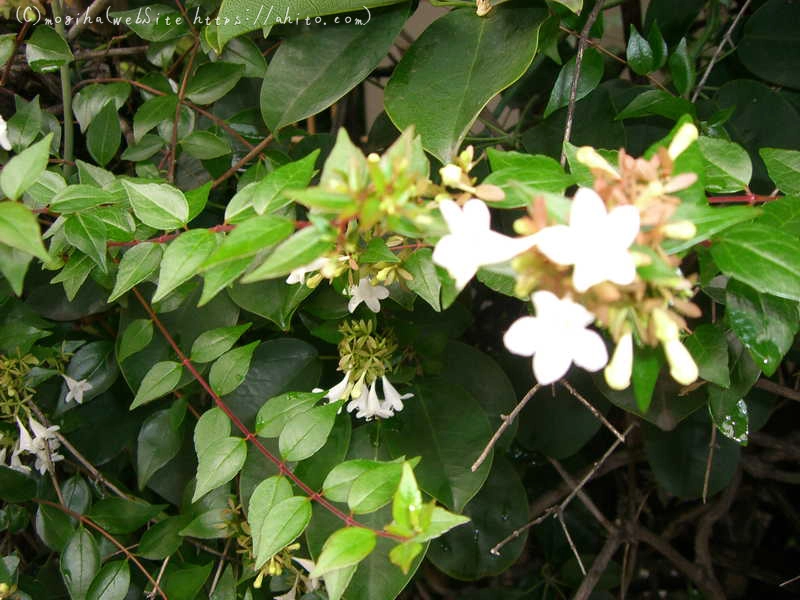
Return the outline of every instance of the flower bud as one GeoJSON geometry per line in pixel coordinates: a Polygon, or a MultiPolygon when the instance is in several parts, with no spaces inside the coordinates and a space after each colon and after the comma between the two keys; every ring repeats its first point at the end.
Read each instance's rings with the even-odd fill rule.
{"type": "Polygon", "coordinates": [[[688,240],[693,238],[696,234],[696,226],[690,221],[685,220],[664,225],[661,229],[665,237],[677,240],[688,240]]]}
{"type": "Polygon", "coordinates": [[[491,0],[477,0],[477,10],[476,12],[477,16],[482,17],[486,15],[491,11],[492,7],[491,0]]]}
{"type": "Polygon", "coordinates": [[[652,310],[652,316],[655,333],[657,339],[664,343],[679,339],[679,328],[676,322],[671,318],[667,312],[659,308],[652,310]]]}
{"type": "Polygon", "coordinates": [[[442,180],[443,185],[450,187],[460,187],[463,173],[462,168],[454,164],[449,164],[441,168],[439,172],[442,180]]]}
{"type": "Polygon", "coordinates": [[[674,160],[692,143],[698,138],[699,134],[697,129],[694,124],[686,123],[678,130],[668,148],[668,154],[671,159],[674,160]]]}
{"type": "Polygon", "coordinates": [[[665,353],[670,367],[670,374],[677,382],[683,385],[688,385],[694,382],[699,376],[698,368],[693,358],[687,349],[679,339],[672,339],[663,344],[665,353]]]}
{"type": "Polygon", "coordinates": [[[578,149],[576,155],[577,160],[591,169],[599,170],[604,172],[616,179],[620,178],[618,171],[614,168],[593,148],[589,146],[585,146],[578,149]]]}
{"type": "Polygon", "coordinates": [[[617,390],[622,390],[628,387],[630,384],[633,362],[633,349],[632,336],[629,331],[621,337],[617,345],[611,360],[605,368],[604,373],[606,381],[610,388],[617,390]]]}

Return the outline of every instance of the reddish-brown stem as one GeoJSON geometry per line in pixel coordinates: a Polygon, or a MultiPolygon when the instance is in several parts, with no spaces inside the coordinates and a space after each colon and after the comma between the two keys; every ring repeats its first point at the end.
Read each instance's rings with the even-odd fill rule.
{"type": "MultiPolygon", "coordinates": [[[[189,78],[191,74],[194,61],[199,45],[199,40],[195,39],[187,64],[178,94],[178,101],[176,105],[169,154],[169,163],[167,179],[171,184],[174,180],[177,153],[178,129],[180,121],[180,114],[184,99],[189,78]]],[[[176,0],[184,15],[186,17],[182,4],[176,0]]]]}
{"type": "Polygon", "coordinates": [[[61,511],[85,525],[94,529],[106,538],[126,556],[126,558],[135,564],[153,586],[163,600],[169,600],[158,584],[137,558],[131,552],[106,530],[83,515],[79,514],[60,504],[50,501],[42,499],[34,498],[33,501],[39,504],[50,506],[55,508],[61,511]]]}
{"type": "Polygon", "coordinates": [[[273,135],[269,134],[265,139],[261,141],[258,145],[250,150],[251,151],[212,183],[212,188],[214,188],[238,172],[239,168],[246,164],[263,151],[273,140],[273,135]]]}
{"type": "Polygon", "coordinates": [[[6,67],[0,80],[0,86],[4,86],[9,76],[15,55],[31,24],[31,21],[25,21],[15,39],[14,46],[11,55],[8,60],[6,67]]]}
{"type": "MultiPolygon", "coordinates": [[[[153,238],[142,240],[132,240],[127,242],[111,241],[107,243],[107,247],[130,247],[147,242],[160,244],[169,242],[180,236],[182,232],[173,232],[175,233],[166,234],[153,238]]],[[[221,224],[208,228],[208,231],[213,233],[220,232],[227,232],[232,231],[235,227],[235,225],[227,224],[221,224]]]]}
{"type": "Polygon", "coordinates": [[[371,529],[377,536],[404,542],[406,538],[381,530],[376,530],[358,522],[351,516],[342,511],[296,476],[285,463],[269,451],[214,391],[206,380],[197,370],[191,361],[182,351],[174,339],[141,293],[134,287],[133,292],[151,320],[179,358],[181,362],[195,379],[214,401],[216,405],[231,421],[234,425],[259,452],[275,465],[279,472],[287,477],[307,495],[309,499],[316,502],[349,526],[371,529]]]}
{"type": "Polygon", "coordinates": [[[780,199],[783,196],[762,195],[751,193],[745,193],[747,194],[714,196],[708,197],[709,204],[737,204],[741,203],[752,204],[767,202],[780,199]]]}

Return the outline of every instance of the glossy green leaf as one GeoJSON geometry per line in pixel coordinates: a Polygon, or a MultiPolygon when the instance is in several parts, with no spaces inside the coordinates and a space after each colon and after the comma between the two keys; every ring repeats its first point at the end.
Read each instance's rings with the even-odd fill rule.
{"type": "Polygon", "coordinates": [[[138,37],[151,42],[161,42],[174,39],[189,33],[187,22],[178,10],[172,7],[159,4],[151,4],[140,8],[134,8],[130,10],[110,13],[113,23],[128,26],[138,37]]]}
{"type": "MultiPolygon", "coordinates": [[[[94,341],[80,347],[72,356],[66,370],[66,374],[77,381],[85,380],[91,385],[91,389],[85,391],[83,397],[84,403],[107,391],[116,380],[118,375],[118,368],[114,356],[114,345],[109,341],[94,341]]],[[[60,401],[66,397],[67,387],[64,383],[60,397],[60,401]]],[[[61,409],[61,402],[58,408],[61,409]]]]}
{"type": "Polygon", "coordinates": [[[685,114],[695,115],[695,106],[686,99],[674,96],[662,90],[650,89],[638,95],[617,114],[616,119],[621,120],[655,115],[677,120],[685,114]]]}
{"type": "Polygon", "coordinates": [[[353,480],[349,490],[347,501],[350,509],[354,514],[370,513],[385,505],[392,499],[400,481],[403,470],[403,463],[388,463],[365,471],[353,480]]]}
{"type": "Polygon", "coordinates": [[[120,534],[130,533],[140,528],[164,509],[167,505],[152,505],[143,501],[134,501],[123,498],[111,497],[96,502],[86,516],[111,533],[120,534]]]}
{"type": "Polygon", "coordinates": [[[663,37],[657,21],[654,21],[651,26],[647,38],[647,40],[653,54],[653,66],[654,70],[660,69],[667,62],[668,54],[668,47],[663,37]]]}
{"type": "Polygon", "coordinates": [[[187,153],[195,158],[202,160],[207,160],[216,158],[230,154],[232,151],[231,147],[227,140],[212,133],[207,131],[195,131],[180,141],[180,145],[187,153]]]}
{"type": "Polygon", "coordinates": [[[27,475],[4,465],[0,465],[0,497],[4,502],[15,503],[28,501],[36,495],[36,480],[27,475]]]}
{"type": "Polygon", "coordinates": [[[687,240],[665,240],[663,247],[670,254],[675,254],[691,248],[704,241],[740,223],[751,221],[760,215],[760,209],[750,206],[734,206],[716,207],[705,204],[699,205],[688,203],[681,203],[673,216],[673,221],[687,220],[692,222],[695,226],[696,230],[695,236],[687,240]]]}
{"type": "Polygon", "coordinates": [[[116,560],[118,561],[107,562],[97,574],[88,590],[86,597],[87,600],[124,600],[127,596],[130,585],[130,568],[127,560],[116,560]]]}
{"type": "Polygon", "coordinates": [[[167,394],[173,390],[179,383],[184,369],[180,363],[171,361],[162,361],[153,365],[144,377],[133,401],[130,407],[131,410],[150,402],[167,394]]]}
{"type": "Polygon", "coordinates": [[[263,83],[261,95],[261,110],[265,123],[273,131],[322,111],[364,80],[385,56],[405,23],[409,12],[408,3],[372,12],[369,26],[355,27],[351,24],[328,24],[324,26],[298,28],[281,45],[270,62],[263,83]]]}
{"type": "Polygon", "coordinates": [[[229,350],[216,360],[211,367],[209,375],[209,382],[214,392],[221,396],[227,395],[238,387],[244,380],[249,369],[253,354],[261,341],[255,341],[247,345],[229,350]]]}
{"type": "Polygon", "coordinates": [[[147,225],[156,229],[170,230],[179,228],[187,223],[189,214],[188,204],[184,195],[180,190],[167,184],[139,184],[124,180],[122,182],[137,218],[147,225]]]}
{"type": "Polygon", "coordinates": [[[83,87],[73,96],[73,111],[82,131],[85,132],[94,118],[98,115],[108,102],[112,102],[117,110],[123,107],[131,92],[131,84],[118,82],[105,84],[93,84],[83,87]]]}
{"type": "Polygon", "coordinates": [[[724,332],[717,324],[703,324],[694,329],[692,334],[683,341],[685,345],[692,355],[698,367],[701,378],[723,387],[728,387],[730,383],[728,346],[724,332]]]}
{"type": "Polygon", "coordinates": [[[295,229],[292,222],[285,218],[269,215],[262,215],[247,220],[241,223],[227,235],[222,243],[203,263],[203,270],[222,264],[254,256],[265,249],[289,237],[295,229]]]}
{"type": "Polygon", "coordinates": [[[516,81],[530,66],[537,49],[539,27],[547,16],[544,6],[525,6],[508,3],[497,6],[485,17],[477,17],[474,8],[457,9],[446,14],[428,27],[405,54],[386,87],[385,104],[386,112],[400,131],[414,124],[426,149],[443,162],[448,162],[456,153],[476,118],[492,97],[516,81]]]}
{"type": "Polygon", "coordinates": [[[33,258],[30,254],[25,253],[19,250],[0,244],[0,272],[6,279],[11,287],[12,291],[18,296],[22,295],[24,280],[29,266],[33,258]]]}
{"type": "Polygon", "coordinates": [[[67,241],[92,259],[100,268],[103,272],[107,272],[107,233],[105,223],[91,212],[71,214],[65,222],[64,231],[67,241]]]}
{"type": "Polygon", "coordinates": [[[266,517],[275,506],[292,497],[292,487],[288,479],[282,476],[272,476],[261,482],[253,491],[249,500],[247,518],[253,540],[253,546],[256,556],[261,548],[261,533],[263,528],[267,526],[266,517]]]}
{"type": "Polygon", "coordinates": [[[247,454],[247,443],[244,439],[233,437],[224,437],[213,442],[198,455],[198,466],[196,487],[192,499],[193,503],[209,492],[227,483],[237,475],[244,464],[247,454]]]}
{"type": "Polygon", "coordinates": [[[322,551],[316,562],[315,567],[309,575],[313,577],[318,577],[332,571],[357,564],[367,556],[376,546],[376,535],[372,530],[359,527],[347,527],[334,532],[324,544],[322,551]]]}
{"type": "MultiPolygon", "coordinates": [[[[589,47],[584,53],[575,96],[576,101],[582,99],[595,89],[602,79],[604,72],[604,60],[601,53],[589,47]]],[[[573,57],[560,70],[544,112],[543,117],[547,118],[552,112],[568,105],[571,93],[572,84],[575,77],[575,57],[573,57]]]]}
{"type": "Polygon", "coordinates": [[[440,297],[442,285],[437,275],[436,269],[432,259],[432,250],[428,248],[423,248],[416,251],[404,261],[403,268],[411,274],[413,279],[405,283],[409,289],[415,293],[437,311],[441,311],[441,302],[440,297]]]}
{"type": "Polygon", "coordinates": [[[759,153],[765,164],[770,177],[779,189],[786,194],[800,194],[800,151],[775,148],[760,148],[759,153]]]}
{"type": "Polygon", "coordinates": [[[201,65],[190,79],[186,91],[186,97],[196,104],[203,105],[211,104],[224,96],[234,87],[241,77],[244,69],[242,65],[220,61],[201,65]]]}
{"type": "Polygon", "coordinates": [[[57,193],[51,200],[50,207],[53,211],[66,214],[82,211],[100,206],[102,204],[112,204],[114,201],[114,196],[106,190],[92,185],[77,184],[66,187],[57,193]]]}
{"type": "Polygon", "coordinates": [[[196,423],[193,440],[197,455],[203,454],[208,447],[215,442],[221,439],[226,438],[230,435],[231,424],[229,419],[220,408],[214,407],[205,412],[196,423]]]}
{"type": "Polygon", "coordinates": [[[222,60],[228,62],[242,65],[244,69],[242,76],[263,79],[266,70],[267,64],[265,59],[257,45],[250,38],[244,37],[240,37],[229,41],[221,55],[222,60]]]}
{"type": "Polygon", "coordinates": [[[87,147],[92,158],[101,166],[106,166],[116,154],[119,148],[122,134],[116,107],[113,101],[108,101],[88,127],[86,138],[87,147]]]}
{"type": "Polygon", "coordinates": [[[229,295],[234,302],[245,310],[263,317],[273,322],[284,331],[288,331],[291,327],[292,317],[301,304],[314,290],[303,284],[286,285],[285,281],[280,279],[273,279],[255,283],[241,284],[235,284],[229,288],[229,295]]]}
{"type": "Polygon", "coordinates": [[[26,55],[27,60],[32,70],[38,73],[45,73],[54,71],[61,67],[70,63],[74,58],[69,46],[65,40],[52,28],[44,25],[40,25],[35,28],[33,33],[25,45],[26,55]]]}
{"type": "MultiPolygon", "coordinates": [[[[17,200],[39,177],[44,171],[47,166],[51,141],[54,134],[51,133],[8,161],[0,173],[0,189],[10,200],[17,200]]],[[[0,225],[5,219],[3,213],[9,209],[6,208],[0,215],[0,225]]]]}
{"type": "Polygon", "coordinates": [[[304,531],[311,518],[312,512],[310,498],[303,496],[293,496],[277,503],[266,513],[260,526],[259,547],[254,547],[255,555],[255,569],[259,568],[271,557],[293,541],[304,531]]]}
{"type": "Polygon", "coordinates": [[[146,279],[158,269],[162,256],[162,244],[147,242],[135,245],[124,253],[120,262],[115,284],[108,301],[112,302],[146,279]]]}
{"type": "Polygon", "coordinates": [[[182,431],[180,427],[180,422],[177,423],[172,409],[165,409],[156,412],[149,416],[142,425],[138,435],[137,446],[137,478],[139,490],[143,489],[152,476],[178,454],[183,441],[182,431]]]}
{"type": "Polygon", "coordinates": [[[243,283],[250,283],[286,275],[294,269],[308,264],[328,251],[333,245],[327,232],[323,232],[311,226],[302,229],[277,246],[261,265],[241,279],[243,283]]]}
{"type": "Polygon", "coordinates": [[[65,585],[70,596],[73,600],[81,600],[85,598],[93,580],[100,567],[100,556],[97,544],[93,536],[81,526],[71,537],[64,548],[60,558],[60,569],[65,585]]]}
{"type": "MultiPolygon", "coordinates": [[[[62,511],[57,508],[45,505],[38,506],[34,520],[35,531],[48,548],[58,552],[62,551],[74,533],[75,527],[71,519],[62,511]]],[[[0,467],[0,473],[5,473],[6,470],[12,470],[5,467],[0,467]]]]}
{"type": "Polygon", "coordinates": [[[326,442],[336,419],[336,414],[341,407],[341,402],[336,402],[302,412],[293,416],[282,430],[279,437],[279,446],[282,459],[289,461],[298,461],[308,458],[318,451],[326,442]]]}
{"type": "Polygon", "coordinates": [[[161,123],[167,120],[174,120],[177,106],[177,96],[173,94],[162,96],[158,96],[145,101],[135,113],[133,123],[134,139],[137,143],[141,142],[146,134],[161,123]]]}
{"type": "Polygon", "coordinates": [[[630,28],[626,53],[627,62],[630,68],[638,75],[644,75],[653,71],[655,67],[654,53],[648,41],[643,37],[639,33],[635,27],[631,24],[630,28]]]}
{"type": "Polygon", "coordinates": [[[498,185],[505,193],[505,199],[491,204],[495,208],[513,208],[530,206],[534,192],[550,192],[561,195],[566,188],[575,183],[575,178],[564,171],[557,161],[547,156],[526,154],[515,152],[502,152],[489,148],[488,155],[493,172],[483,183],[498,185]]]}
{"type": "Polygon", "coordinates": [[[286,425],[298,415],[308,411],[321,399],[324,393],[298,392],[288,392],[268,400],[259,411],[256,418],[256,433],[262,437],[278,437],[286,425]]]}
{"type": "Polygon", "coordinates": [[[213,361],[232,348],[236,342],[250,327],[250,323],[246,323],[241,325],[214,329],[205,332],[196,339],[193,345],[190,357],[192,361],[201,363],[213,361]]]}
{"type": "Polygon", "coordinates": [[[723,194],[737,192],[744,189],[749,185],[752,174],[752,164],[748,154],[740,145],[726,140],[701,136],[696,140],[703,156],[705,168],[704,175],[706,189],[710,192],[723,194]]]}
{"type": "Polygon", "coordinates": [[[681,96],[687,96],[694,86],[695,79],[696,75],[694,65],[694,60],[690,55],[687,46],[686,38],[682,38],[680,42],[672,54],[669,58],[668,64],[673,83],[681,96]]]}
{"type": "Polygon", "coordinates": [[[92,501],[92,492],[86,480],[77,473],[65,481],[62,485],[62,495],[64,499],[64,505],[74,512],[82,515],[86,513],[91,505],[92,501]]]}
{"type": "Polygon", "coordinates": [[[29,146],[39,134],[42,127],[42,113],[38,95],[32,101],[23,104],[24,100],[17,99],[17,110],[7,123],[7,138],[10,141],[14,151],[19,152],[23,150],[29,146]]]}
{"type": "Polygon", "coordinates": [[[142,534],[136,555],[153,560],[160,560],[175,553],[181,545],[183,541],[179,533],[190,520],[191,515],[180,515],[182,516],[167,517],[149,528],[142,534]]]}
{"type": "Polygon", "coordinates": [[[120,338],[117,354],[117,358],[118,362],[122,362],[128,357],[145,348],[151,342],[153,335],[153,325],[151,319],[137,319],[128,324],[120,338]]]}
{"type": "Polygon", "coordinates": [[[782,232],[762,225],[752,224],[741,224],[726,231],[717,237],[711,248],[712,255],[717,265],[723,273],[741,281],[758,291],[791,300],[800,301],[800,240],[782,232]]]}
{"type": "Polygon", "coordinates": [[[190,279],[199,271],[200,267],[213,252],[217,245],[216,235],[207,229],[196,229],[183,233],[168,245],[161,261],[157,288],[151,302],[156,302],[162,299],[182,284],[190,279]]]}
{"type": "Polygon", "coordinates": [[[800,15],[800,11],[795,3],[779,0],[770,0],[759,5],[758,9],[746,20],[741,38],[737,40],[736,49],[737,55],[744,66],[758,77],[774,84],[796,88],[800,87],[798,52],[800,52],[800,34],[795,25],[800,15]]]}
{"type": "Polygon", "coordinates": [[[709,413],[718,430],[728,438],[742,445],[747,445],[749,430],[749,420],[747,404],[735,391],[722,388],[712,384],[709,388],[709,413]]]}
{"type": "MultiPolygon", "coordinates": [[[[49,256],[43,244],[38,223],[35,216],[25,205],[15,202],[0,202],[0,242],[18,250],[34,256],[48,262],[49,256]]],[[[4,173],[8,170],[10,166],[5,166],[4,173]]]]}

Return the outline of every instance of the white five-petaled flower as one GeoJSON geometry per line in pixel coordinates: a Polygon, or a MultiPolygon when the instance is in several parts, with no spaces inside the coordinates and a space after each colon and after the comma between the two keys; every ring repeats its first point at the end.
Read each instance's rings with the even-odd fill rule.
{"type": "Polygon", "coordinates": [[[324,267],[328,262],[328,258],[320,257],[308,264],[292,270],[286,280],[286,283],[290,285],[305,282],[305,276],[310,273],[318,271],[324,267]]]}
{"type": "Polygon", "coordinates": [[[83,401],[84,393],[91,390],[94,387],[85,379],[77,381],[63,373],[62,376],[65,381],[68,391],[65,398],[65,403],[69,403],[73,399],[80,405],[83,401]]]}
{"type": "Polygon", "coordinates": [[[589,371],[597,371],[605,366],[608,360],[607,350],[600,336],[595,332],[586,328],[594,321],[594,315],[581,305],[569,299],[560,299],[549,291],[537,291],[531,297],[536,310],[536,317],[527,316],[522,317],[512,324],[504,337],[504,344],[512,353],[525,356],[533,356],[533,370],[537,380],[541,384],[553,383],[564,376],[573,362],[577,365],[589,371]]]}
{"type": "Polygon", "coordinates": [[[348,304],[348,310],[352,314],[363,301],[372,312],[377,313],[380,311],[380,300],[386,299],[389,295],[389,291],[386,287],[379,285],[372,285],[368,276],[360,279],[358,284],[350,287],[348,291],[351,298],[348,304]]]}
{"type": "Polygon", "coordinates": [[[540,251],[555,263],[562,265],[574,265],[572,278],[574,288],[581,293],[600,282],[609,281],[621,285],[633,283],[637,272],[634,258],[628,250],[639,232],[640,220],[638,209],[631,205],[615,207],[608,213],[601,197],[591,188],[579,188],[573,200],[568,225],[557,225],[545,228],[538,233],[537,245],[540,251]]]}
{"type": "Polygon", "coordinates": [[[17,417],[17,423],[19,431],[19,438],[17,448],[12,455],[12,460],[23,452],[35,455],[36,459],[35,467],[43,475],[52,464],[63,459],[56,451],[61,444],[55,434],[59,427],[55,426],[46,427],[31,417],[29,417],[29,423],[33,436],[28,431],[17,417]]]}
{"type": "Polygon", "coordinates": [[[393,416],[393,411],[382,403],[377,394],[376,383],[374,380],[367,391],[366,385],[362,386],[360,397],[351,400],[347,407],[348,413],[357,409],[356,418],[363,418],[368,421],[376,417],[381,418],[388,418],[393,416]]]}
{"type": "Polygon", "coordinates": [[[12,146],[8,137],[7,132],[7,124],[1,115],[0,118],[0,146],[7,151],[12,151],[12,146]]]}
{"type": "Polygon", "coordinates": [[[385,376],[381,376],[385,398],[382,403],[382,406],[389,409],[394,412],[400,412],[404,407],[403,400],[413,397],[413,393],[400,394],[397,389],[393,386],[385,376]]]}
{"type": "Polygon", "coordinates": [[[454,279],[458,289],[464,288],[481,266],[505,262],[535,245],[535,236],[512,238],[491,230],[491,216],[487,205],[479,199],[471,199],[461,208],[453,200],[445,199],[439,203],[440,210],[448,226],[450,232],[439,240],[434,249],[432,258],[435,263],[447,269],[454,279]]]}

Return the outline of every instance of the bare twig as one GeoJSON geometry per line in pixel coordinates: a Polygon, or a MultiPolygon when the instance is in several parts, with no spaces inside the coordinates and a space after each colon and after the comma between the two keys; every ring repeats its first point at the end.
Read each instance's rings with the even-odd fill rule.
{"type": "Polygon", "coordinates": [[[559,510],[556,513],[557,518],[561,526],[568,543],[576,559],[582,574],[586,577],[587,572],[582,560],[566,525],[563,515],[563,511],[559,510]]]}
{"type": "Polygon", "coordinates": [[[90,24],[95,20],[95,18],[105,10],[110,1],[111,0],[94,0],[84,13],[77,18],[74,24],[69,30],[67,37],[67,41],[72,41],[90,24]]]}
{"type": "Polygon", "coordinates": [[[561,164],[563,167],[566,163],[566,155],[565,146],[570,140],[573,121],[574,117],[578,83],[580,77],[583,57],[588,41],[588,37],[592,27],[604,5],[604,0],[597,0],[585,23],[578,40],[574,74],[571,84],[566,122],[561,155],[561,164]]]}
{"type": "Polygon", "coordinates": [[[621,537],[618,532],[608,537],[603,547],[600,552],[596,557],[589,571],[586,575],[575,595],[572,600],[587,600],[591,595],[595,587],[608,566],[610,561],[622,542],[621,537]]]}
{"type": "Polygon", "coordinates": [[[489,441],[486,446],[472,466],[470,471],[474,472],[480,467],[505,431],[525,406],[530,399],[534,396],[540,387],[538,383],[530,389],[509,415],[501,415],[501,423],[495,433],[489,441]]]}
{"type": "Polygon", "coordinates": [[[800,402],[800,392],[786,386],[779,384],[767,379],[762,378],[756,382],[755,387],[775,394],[787,399],[800,402]]]}
{"type": "Polygon", "coordinates": [[[223,551],[222,555],[218,563],[209,591],[209,596],[212,596],[217,586],[225,564],[227,559],[227,554],[231,544],[233,538],[229,537],[226,541],[223,551]]]}
{"type": "Polygon", "coordinates": [[[568,381],[564,379],[560,383],[577,399],[588,408],[593,415],[605,425],[620,442],[624,442],[624,435],[619,432],[592,404],[571,385],[568,381]]]}
{"type": "Polygon", "coordinates": [[[169,153],[169,158],[167,179],[170,183],[174,183],[175,169],[177,160],[177,142],[182,106],[186,91],[189,79],[192,73],[192,68],[197,51],[199,48],[199,39],[196,39],[193,47],[189,55],[188,63],[185,69],[181,85],[179,89],[174,118],[169,153]]]}
{"type": "Polygon", "coordinates": [[[720,42],[716,48],[701,78],[692,95],[691,101],[695,102],[704,86],[726,43],[733,45],[730,37],[750,4],[752,0],[746,0],[743,4],[720,42]]]}
{"type": "Polygon", "coordinates": [[[515,530],[508,536],[502,540],[491,549],[489,553],[498,556],[501,548],[513,540],[519,537],[522,533],[544,521],[546,519],[557,512],[558,506],[551,506],[540,516],[519,528],[515,530]]]}
{"type": "Polygon", "coordinates": [[[249,153],[222,175],[213,181],[212,188],[216,188],[220,184],[237,173],[239,169],[263,151],[273,140],[273,135],[270,134],[256,146],[251,149],[249,153]]]}
{"type": "Polygon", "coordinates": [[[716,425],[712,420],[711,425],[711,429],[710,440],[708,446],[708,450],[707,457],[702,496],[702,500],[705,505],[707,501],[710,479],[713,463],[713,459],[716,446],[717,429],[716,425]]]}
{"type": "Polygon", "coordinates": [[[15,39],[14,46],[3,73],[2,77],[0,77],[0,88],[4,88],[9,76],[14,59],[18,49],[28,30],[31,25],[31,21],[25,21],[15,39]]]}
{"type": "Polygon", "coordinates": [[[153,589],[146,596],[148,600],[153,600],[155,597],[158,590],[166,568],[172,555],[168,555],[162,562],[159,572],[153,585],[154,585],[153,589]]]}
{"type": "Polygon", "coordinates": [[[616,528],[605,516],[599,509],[584,490],[578,488],[578,485],[568,472],[564,469],[560,462],[552,458],[548,458],[549,461],[566,483],[574,489],[577,489],[577,496],[586,507],[595,519],[610,533],[616,532],[616,528]]]}

